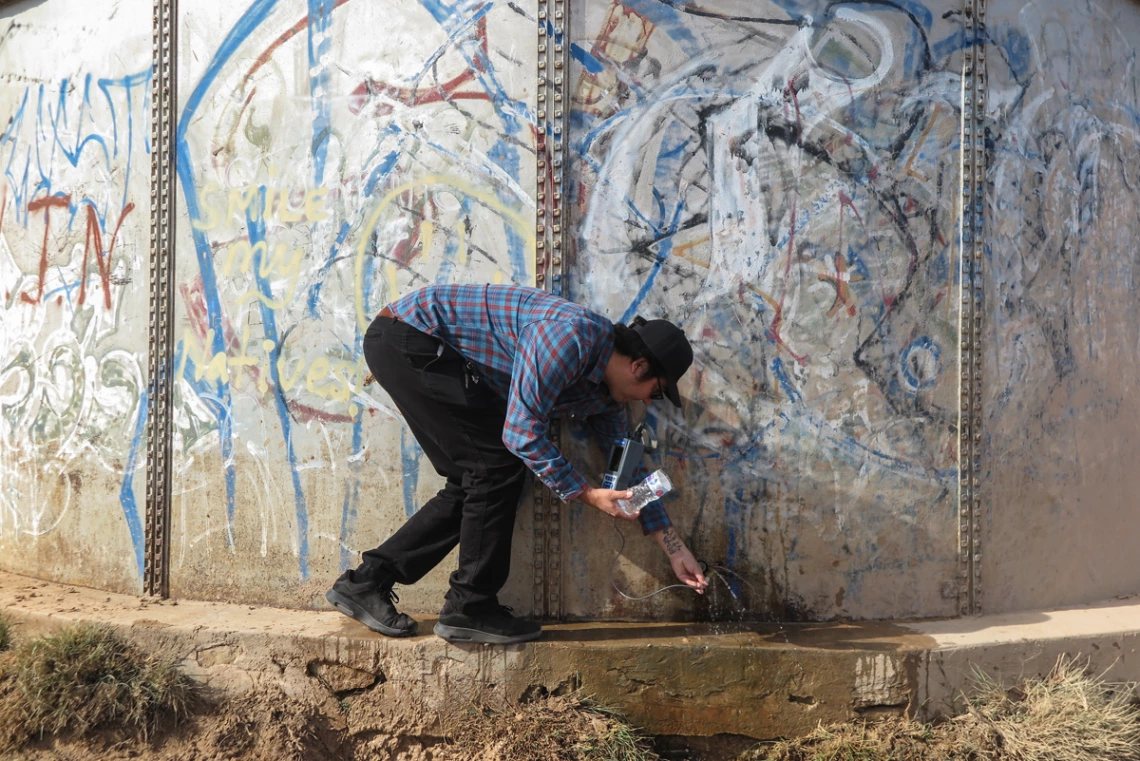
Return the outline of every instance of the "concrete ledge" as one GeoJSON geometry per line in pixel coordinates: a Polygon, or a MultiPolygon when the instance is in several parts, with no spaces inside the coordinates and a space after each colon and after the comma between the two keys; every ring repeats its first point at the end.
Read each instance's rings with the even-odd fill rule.
{"type": "Polygon", "coordinates": [[[1131,597],[1055,610],[1032,611],[948,620],[919,622],[908,625],[911,630],[934,640],[935,645],[923,654],[914,689],[919,699],[919,714],[925,716],[953,714],[962,709],[961,693],[968,692],[974,669],[983,670],[1007,683],[1048,673],[1061,655],[1087,659],[1090,671],[1113,682],[1140,682],[1140,598],[1131,597]]]}
{"type": "Polygon", "coordinates": [[[808,624],[564,624],[548,626],[542,640],[522,646],[454,646],[430,634],[435,618],[419,616],[421,634],[401,641],[382,637],[336,612],[315,612],[189,601],[155,601],[0,573],[0,607],[24,636],[84,621],[109,624],[140,645],[172,654],[218,698],[276,684],[293,697],[320,703],[367,691],[376,708],[366,729],[428,735],[439,732],[439,717],[478,698],[504,706],[536,694],[580,687],[603,702],[623,710],[632,722],[652,734],[703,737],[727,734],[763,739],[807,733],[819,723],[886,714],[929,716],[952,711],[975,666],[1009,679],[1046,672],[1060,653],[1085,654],[1093,668],[1114,680],[1140,680],[1140,660],[1136,655],[1140,608],[1135,600],[1056,611],[914,623],[868,622],[808,624]]]}

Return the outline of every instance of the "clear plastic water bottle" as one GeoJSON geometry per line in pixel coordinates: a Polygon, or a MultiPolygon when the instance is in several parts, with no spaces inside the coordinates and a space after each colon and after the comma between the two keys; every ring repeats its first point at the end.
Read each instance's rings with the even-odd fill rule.
{"type": "Polygon", "coordinates": [[[617,499],[618,506],[626,515],[635,516],[643,508],[652,501],[660,497],[672,490],[672,483],[663,470],[657,470],[652,473],[642,482],[632,487],[633,496],[627,500],[617,499]]]}

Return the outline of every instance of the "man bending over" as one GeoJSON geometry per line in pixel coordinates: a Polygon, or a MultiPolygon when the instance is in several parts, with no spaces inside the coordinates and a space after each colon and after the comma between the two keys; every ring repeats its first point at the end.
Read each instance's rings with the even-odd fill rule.
{"type": "MultiPolygon", "coordinates": [[[[515,516],[528,468],[564,502],[576,498],[609,515],[631,520],[616,503],[632,493],[592,487],[548,438],[550,418],[561,415],[586,420],[607,445],[626,436],[625,403],[666,398],[680,407],[677,382],[692,364],[692,349],[682,330],[666,320],[652,320],[633,327],[613,323],[583,307],[540,290],[520,286],[452,285],[423,288],[385,307],[369,327],[362,345],[369,369],[393,401],[436,471],[447,479],[445,486],[383,544],[362,554],[362,565],[340,576],[325,596],[336,608],[386,636],[408,636],[416,631],[416,621],[397,610],[393,584],[414,584],[459,545],[458,568],[454,573],[434,632],[448,641],[506,644],[537,639],[541,625],[515,616],[496,597],[508,578],[515,516]]],[[[674,573],[684,583],[702,592],[707,583],[695,558],[674,530],[660,502],[652,502],[636,516],[669,557],[674,573]]]]}

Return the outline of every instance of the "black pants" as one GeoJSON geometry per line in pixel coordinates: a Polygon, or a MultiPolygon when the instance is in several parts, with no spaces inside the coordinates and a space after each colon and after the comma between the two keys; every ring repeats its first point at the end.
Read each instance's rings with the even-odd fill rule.
{"type": "Polygon", "coordinates": [[[465,359],[450,346],[402,322],[381,316],[372,321],[362,344],[369,369],[393,401],[436,471],[447,480],[446,485],[381,546],[363,553],[363,564],[353,572],[354,582],[392,580],[404,586],[418,581],[459,544],[459,567],[452,575],[443,611],[474,615],[497,606],[497,594],[508,578],[515,516],[525,480],[526,466],[501,442],[507,405],[482,382],[465,359]]]}

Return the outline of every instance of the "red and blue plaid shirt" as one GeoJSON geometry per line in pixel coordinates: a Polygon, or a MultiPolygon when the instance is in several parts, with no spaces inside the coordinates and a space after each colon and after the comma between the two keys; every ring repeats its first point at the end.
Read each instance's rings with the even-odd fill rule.
{"type": "MultiPolygon", "coordinates": [[[[392,303],[389,308],[397,318],[425,333],[441,338],[476,366],[487,385],[508,403],[502,441],[517,456],[564,502],[579,496],[590,485],[548,438],[549,420],[556,415],[585,420],[607,447],[627,435],[624,407],[613,399],[603,381],[603,372],[614,350],[614,330],[611,321],[574,303],[534,288],[502,285],[442,285],[425,287],[392,303]]],[[[672,524],[659,500],[643,508],[639,518],[646,534],[667,528],[672,524]]],[[[637,479],[646,476],[645,467],[638,467],[637,479]]]]}

